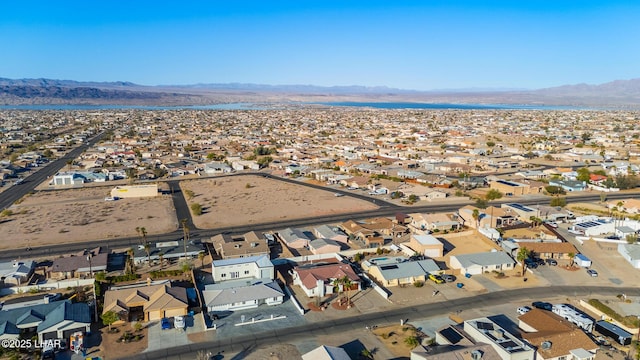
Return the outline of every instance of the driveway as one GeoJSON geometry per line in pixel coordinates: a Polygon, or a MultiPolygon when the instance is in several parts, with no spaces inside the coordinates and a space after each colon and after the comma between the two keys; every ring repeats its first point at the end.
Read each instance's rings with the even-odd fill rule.
{"type": "MultiPolygon", "coordinates": [[[[162,330],[160,321],[150,323],[148,330],[148,348],[143,352],[148,352],[168,348],[191,344],[187,337],[187,332],[200,331],[204,331],[200,324],[200,329],[196,329],[197,319],[202,317],[197,315],[193,317],[185,316],[186,329],[176,329],[172,327],[171,329],[162,330]]],[[[173,318],[170,319],[173,326],[173,318]]]]}

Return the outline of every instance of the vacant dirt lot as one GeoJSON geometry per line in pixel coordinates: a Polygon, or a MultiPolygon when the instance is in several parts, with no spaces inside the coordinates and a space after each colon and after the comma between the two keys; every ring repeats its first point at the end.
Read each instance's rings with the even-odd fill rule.
{"type": "Polygon", "coordinates": [[[144,227],[149,235],[169,232],[175,230],[178,225],[171,198],[167,196],[159,196],[151,198],[122,199],[117,201],[104,201],[112,187],[94,187],[90,188],[38,192],[32,195],[28,195],[18,204],[11,207],[12,215],[0,218],[0,249],[31,247],[54,244],[132,236],[137,236],[135,227],[144,227]]]}
{"type": "Polygon", "coordinates": [[[238,177],[216,178],[197,180],[192,180],[181,182],[181,187],[190,206],[195,203],[200,204],[203,209],[203,214],[199,216],[193,216],[193,221],[196,227],[206,229],[245,224],[259,223],[357,211],[372,210],[378,207],[368,202],[347,197],[336,197],[333,192],[318,190],[307,187],[264,178],[257,176],[242,176],[238,177]],[[192,192],[194,196],[188,196],[192,192]]]}

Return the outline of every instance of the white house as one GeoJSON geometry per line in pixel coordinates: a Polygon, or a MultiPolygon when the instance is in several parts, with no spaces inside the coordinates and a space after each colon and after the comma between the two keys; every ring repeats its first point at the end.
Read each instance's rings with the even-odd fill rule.
{"type": "Polygon", "coordinates": [[[620,243],[618,246],[618,251],[622,256],[626,260],[636,269],[640,269],[640,244],[635,244],[620,243]]]}
{"type": "Polygon", "coordinates": [[[484,273],[486,271],[499,271],[510,270],[515,267],[516,263],[507,253],[500,251],[495,251],[493,252],[489,252],[466,254],[451,256],[450,261],[450,266],[454,269],[460,270],[460,274],[471,274],[475,275],[484,273]]]}
{"type": "Polygon", "coordinates": [[[215,283],[206,285],[202,293],[205,304],[209,312],[224,311],[232,311],[257,307],[262,304],[273,305],[281,304],[284,300],[284,293],[275,279],[274,265],[266,255],[212,261],[212,276],[215,283]]]}
{"type": "Polygon", "coordinates": [[[282,304],[284,300],[284,293],[277,282],[273,280],[261,279],[249,281],[243,280],[238,280],[227,283],[206,285],[202,293],[205,304],[209,312],[224,311],[232,311],[244,309],[255,308],[262,304],[271,305],[275,305],[282,304]]]}
{"type": "Polygon", "coordinates": [[[257,256],[220,260],[216,260],[212,262],[212,276],[215,283],[231,280],[243,279],[247,278],[254,279],[275,279],[274,265],[266,254],[261,256],[257,256]]]}

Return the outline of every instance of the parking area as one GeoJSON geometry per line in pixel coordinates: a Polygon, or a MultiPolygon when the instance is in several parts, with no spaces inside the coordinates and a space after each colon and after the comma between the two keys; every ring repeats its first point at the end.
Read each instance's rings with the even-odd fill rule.
{"type": "Polygon", "coordinates": [[[169,329],[162,329],[161,322],[157,321],[151,322],[148,327],[148,346],[145,352],[185,345],[192,343],[187,336],[193,333],[198,333],[204,331],[204,326],[202,318],[198,313],[194,316],[184,316],[185,324],[184,329],[176,329],[173,325],[173,318],[169,319],[171,325],[169,329]]]}

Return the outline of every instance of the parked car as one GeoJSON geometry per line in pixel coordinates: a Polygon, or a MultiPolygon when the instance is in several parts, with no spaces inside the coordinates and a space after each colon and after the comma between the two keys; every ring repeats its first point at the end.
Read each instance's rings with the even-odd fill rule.
{"type": "Polygon", "coordinates": [[[538,266],[538,262],[534,259],[528,258],[524,260],[526,267],[533,269],[536,269],[538,266]]]}
{"type": "Polygon", "coordinates": [[[531,303],[531,305],[536,308],[545,310],[550,311],[553,309],[553,305],[552,304],[547,302],[536,301],[531,303]]]}
{"type": "Polygon", "coordinates": [[[556,260],[554,259],[547,259],[546,262],[549,265],[553,266],[557,266],[558,264],[556,260]]]}
{"type": "Polygon", "coordinates": [[[546,224],[550,227],[554,228],[558,228],[558,224],[555,222],[546,222],[546,224]]]}
{"type": "Polygon", "coordinates": [[[177,329],[184,329],[185,325],[185,320],[183,316],[175,316],[174,319],[174,327],[177,329]]]}
{"type": "Polygon", "coordinates": [[[437,284],[441,284],[445,282],[445,280],[439,275],[433,274],[429,274],[428,278],[437,284]]]}
{"type": "Polygon", "coordinates": [[[442,279],[443,278],[445,282],[452,282],[456,281],[456,277],[454,275],[444,274],[446,275],[442,275],[442,279]]]}
{"type": "Polygon", "coordinates": [[[597,271],[592,269],[588,269],[587,272],[591,277],[598,277],[598,273],[597,271]]]}
{"type": "Polygon", "coordinates": [[[519,315],[523,315],[530,311],[532,309],[528,306],[517,307],[517,312],[519,315]]]}
{"type": "Polygon", "coordinates": [[[162,330],[169,329],[171,328],[171,324],[168,318],[162,318],[161,321],[161,326],[162,330]]]}
{"type": "Polygon", "coordinates": [[[341,197],[345,195],[342,193],[334,193],[335,198],[336,197],[341,197]]]}
{"type": "Polygon", "coordinates": [[[622,239],[619,236],[615,235],[608,235],[610,236],[606,236],[605,239],[618,240],[622,239]]]}

